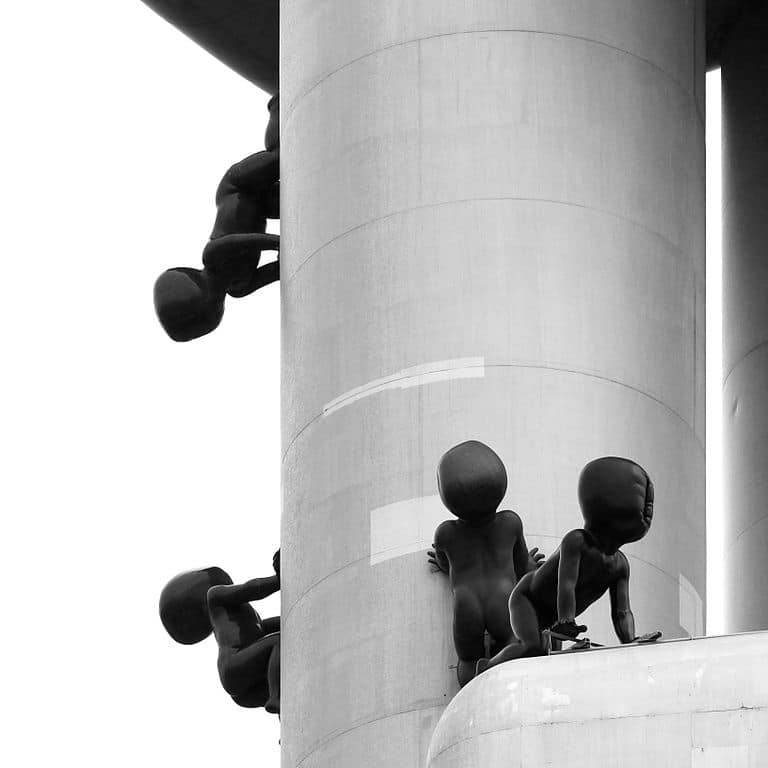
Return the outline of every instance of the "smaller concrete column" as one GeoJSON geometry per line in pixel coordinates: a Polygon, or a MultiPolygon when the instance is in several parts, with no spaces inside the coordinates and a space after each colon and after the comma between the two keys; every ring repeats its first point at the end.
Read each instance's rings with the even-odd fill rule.
{"type": "Polygon", "coordinates": [[[723,206],[724,248],[724,325],[723,329],[725,490],[724,503],[726,522],[726,624],[728,631],[736,632],[768,627],[768,490],[768,3],[754,3],[730,34],[722,55],[724,174],[723,206]]]}

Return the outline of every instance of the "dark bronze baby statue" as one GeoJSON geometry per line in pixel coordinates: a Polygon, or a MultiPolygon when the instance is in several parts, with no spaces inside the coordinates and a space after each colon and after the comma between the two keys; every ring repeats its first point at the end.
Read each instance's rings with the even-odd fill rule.
{"type": "Polygon", "coordinates": [[[239,298],[279,279],[279,261],[259,266],[262,251],[279,251],[279,236],[265,232],[267,219],[279,219],[279,189],[280,167],[279,138],[279,103],[276,95],[269,101],[270,119],[265,137],[266,150],[252,155],[231,167],[222,180],[216,194],[217,215],[211,238],[203,252],[203,270],[181,267],[166,270],[156,281],[154,292],[155,309],[161,324],[170,337],[176,341],[187,341],[211,332],[219,325],[223,315],[226,295],[239,298]]]}
{"type": "Polygon", "coordinates": [[[183,644],[192,644],[203,641],[212,631],[219,647],[218,670],[221,684],[237,705],[245,707],[264,707],[267,712],[280,714],[280,618],[262,619],[248,603],[267,597],[280,589],[279,550],[273,560],[275,575],[251,580],[235,586],[227,573],[216,567],[182,573],[171,580],[162,591],[160,599],[160,617],[165,628],[174,640],[183,644]]]}
{"type": "Polygon", "coordinates": [[[444,504],[458,519],[445,521],[437,528],[434,538],[434,551],[429,553],[430,563],[449,575],[454,601],[453,637],[458,657],[458,679],[462,686],[474,677],[476,662],[485,655],[485,635],[487,631],[494,649],[501,649],[513,639],[508,610],[509,596],[519,579],[537,568],[543,556],[527,549],[520,517],[514,511],[496,511],[507,490],[507,475],[503,464],[495,452],[481,442],[469,441],[453,447],[441,459],[437,469],[438,488],[444,504]]]}
{"type": "MultiPolygon", "coordinates": [[[[579,479],[578,494],[585,526],[567,533],[559,548],[536,572],[526,575],[515,588],[509,600],[510,620],[517,639],[490,660],[479,659],[477,673],[509,660],[546,654],[542,631],[551,628],[552,636],[564,639],[575,639],[588,627],[576,624],[575,618],[608,591],[610,595],[612,621],[619,640],[624,644],[637,640],[629,598],[629,562],[619,547],[642,539],[650,528],[653,516],[654,487],[646,472],[635,462],[623,458],[607,457],[592,461],[584,468],[579,479]]],[[[655,640],[661,633],[654,633],[639,639],[655,640]]]]}

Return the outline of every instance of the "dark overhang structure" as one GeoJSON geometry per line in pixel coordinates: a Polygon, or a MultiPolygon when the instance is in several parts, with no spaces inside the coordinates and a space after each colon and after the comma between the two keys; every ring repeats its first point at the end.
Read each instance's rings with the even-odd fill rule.
{"type": "MultiPolygon", "coordinates": [[[[205,49],[242,76],[270,94],[275,94],[279,87],[279,0],[143,0],[147,5],[205,49]]],[[[729,32],[743,11],[752,3],[765,0],[707,0],[707,66],[709,70],[719,66],[721,53],[729,32]]]]}
{"type": "MultiPolygon", "coordinates": [[[[707,5],[707,69],[717,68],[720,64],[720,56],[730,31],[741,15],[755,0],[708,0],[707,5]]],[[[758,3],[765,0],[757,0],[758,3]]]]}
{"type": "Polygon", "coordinates": [[[147,5],[202,47],[242,76],[270,94],[277,93],[279,85],[279,0],[143,0],[147,5]]]}

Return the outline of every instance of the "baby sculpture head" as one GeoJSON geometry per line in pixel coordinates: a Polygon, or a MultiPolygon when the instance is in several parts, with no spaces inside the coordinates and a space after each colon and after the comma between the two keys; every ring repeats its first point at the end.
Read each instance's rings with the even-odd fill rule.
{"type": "Polygon", "coordinates": [[[207,605],[207,593],[210,588],[217,585],[231,585],[232,581],[228,574],[217,566],[209,568],[181,573],[169,581],[162,591],[159,603],[160,617],[164,627],[174,640],[182,644],[191,645],[204,640],[212,631],[207,605]]]}
{"type": "Polygon", "coordinates": [[[472,440],[460,444],[447,451],[440,460],[437,471],[438,488],[443,503],[458,518],[468,523],[483,522],[496,512],[506,492],[507,486],[507,476],[505,468],[499,456],[490,448],[481,442],[472,440]]]}
{"type": "Polygon", "coordinates": [[[619,545],[636,541],[644,537],[650,528],[653,516],[654,486],[645,470],[632,460],[616,457],[604,457],[592,461],[585,466],[579,478],[578,497],[587,529],[610,539],[619,545]]]}
{"type": "Polygon", "coordinates": [[[159,320],[166,333],[175,341],[188,341],[204,335],[215,329],[221,321],[224,311],[225,292],[219,287],[206,270],[178,267],[166,271],[157,279],[154,289],[154,305],[159,320]]]}

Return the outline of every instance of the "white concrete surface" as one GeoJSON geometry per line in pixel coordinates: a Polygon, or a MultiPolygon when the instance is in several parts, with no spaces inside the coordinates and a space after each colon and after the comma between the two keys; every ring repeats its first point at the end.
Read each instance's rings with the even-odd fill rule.
{"type": "MultiPolygon", "coordinates": [[[[581,523],[575,494],[578,472],[589,459],[608,454],[628,455],[647,468],[657,486],[657,517],[648,540],[628,548],[639,629],[661,628],[671,637],[696,627],[696,597],[704,597],[704,189],[702,4],[686,0],[443,0],[434,3],[369,0],[286,0],[281,7],[283,398],[283,768],[305,766],[422,768],[432,727],[456,689],[450,599],[445,579],[428,571],[423,530],[397,517],[398,557],[380,558],[381,510],[436,495],[435,469],[444,450],[471,437],[492,445],[507,465],[510,483],[505,505],[521,513],[529,542],[551,553],[564,533],[581,523]],[[469,375],[440,376],[440,361],[483,360],[469,375]],[[418,386],[398,386],[410,377],[418,386]]],[[[601,603],[585,617],[596,640],[610,640],[608,610],[601,603]]]]}
{"type": "Polygon", "coordinates": [[[762,768],[768,764],[768,633],[756,633],[601,650],[512,662],[491,669],[465,687],[452,701],[439,721],[430,746],[426,768],[549,768],[648,768],[762,768]]]}
{"type": "Polygon", "coordinates": [[[768,219],[765,212],[768,187],[768,5],[756,4],[733,31],[722,57],[723,119],[723,235],[723,342],[724,452],[725,456],[724,489],[726,572],[726,625],[730,632],[768,628],[768,510],[768,410],[766,396],[768,389],[768,219]]]}
{"type": "Polygon", "coordinates": [[[431,545],[436,528],[445,518],[445,508],[438,494],[429,496],[397,502],[372,510],[370,522],[370,564],[374,565],[389,559],[411,553],[428,550],[431,545]]]}

